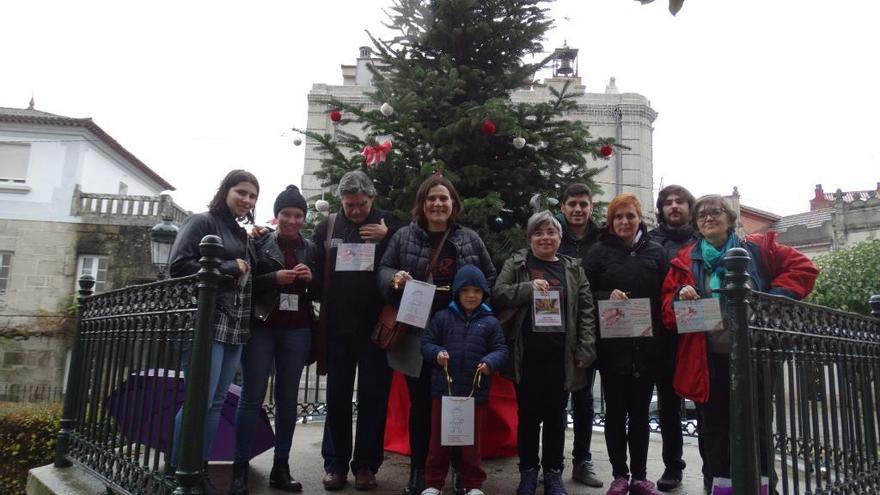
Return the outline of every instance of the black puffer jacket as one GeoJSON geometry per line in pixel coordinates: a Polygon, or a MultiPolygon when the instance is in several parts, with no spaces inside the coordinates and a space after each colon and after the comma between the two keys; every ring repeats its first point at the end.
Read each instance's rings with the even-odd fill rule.
{"type": "MultiPolygon", "coordinates": [[[[258,260],[254,270],[254,280],[252,310],[254,317],[261,321],[266,321],[278,302],[279,292],[276,280],[276,271],[284,269],[284,255],[278,244],[278,232],[276,231],[269,235],[265,235],[256,242],[256,250],[258,260]]],[[[303,244],[295,250],[296,259],[309,267],[312,272],[313,277],[306,287],[307,299],[302,306],[307,308],[311,301],[319,297],[317,291],[320,281],[317,275],[318,254],[316,245],[308,239],[303,238],[303,244]]]]}
{"type": "MultiPolygon", "coordinates": [[[[427,232],[414,221],[400,229],[392,238],[381,262],[378,279],[379,287],[384,293],[386,300],[394,302],[400,291],[393,291],[391,284],[392,278],[397,271],[404,270],[410,273],[415,279],[422,280],[427,269],[433,248],[427,232]]],[[[495,284],[496,270],[482,240],[476,232],[470,229],[456,225],[451,230],[446,241],[456,249],[456,266],[460,267],[470,264],[477,266],[484,274],[490,287],[495,284]]]]}
{"type": "Polygon", "coordinates": [[[603,371],[622,374],[653,373],[660,362],[665,345],[661,311],[661,289],[668,265],[662,247],[649,239],[645,225],[641,224],[642,237],[631,247],[627,247],[619,237],[610,233],[608,227],[604,228],[597,243],[588,253],[585,269],[595,301],[607,300],[614,288],[628,293],[629,298],[650,298],[653,333],[651,338],[626,338],[602,339],[600,327],[598,345],[598,368],[603,371]]]}
{"type": "Polygon", "coordinates": [[[226,276],[219,286],[216,305],[220,308],[229,308],[235,304],[235,279],[241,275],[236,259],[246,260],[253,267],[256,263],[256,258],[252,243],[248,237],[246,232],[235,220],[231,214],[205,212],[189,216],[183,223],[170,253],[170,276],[181,277],[197,273],[201,267],[199,260],[201,256],[199,252],[199,244],[205,235],[216,235],[220,237],[224,248],[221,258],[220,272],[226,276]]]}
{"type": "Polygon", "coordinates": [[[652,230],[648,233],[651,239],[663,247],[666,257],[667,263],[675,258],[680,249],[696,240],[696,237],[691,227],[687,225],[677,228],[670,227],[666,224],[661,224],[660,226],[652,230]]]}

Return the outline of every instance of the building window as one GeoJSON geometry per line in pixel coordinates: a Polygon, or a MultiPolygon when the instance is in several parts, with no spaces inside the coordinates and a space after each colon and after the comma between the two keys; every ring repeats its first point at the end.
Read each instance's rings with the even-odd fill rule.
{"type": "Polygon", "coordinates": [[[94,277],[96,282],[93,290],[97,293],[103,292],[108,289],[107,284],[107,272],[109,260],[108,256],[94,255],[81,255],[78,259],[77,279],[75,285],[75,289],[78,290],[78,279],[84,275],[90,275],[94,277]]]}
{"type": "Polygon", "coordinates": [[[0,145],[0,184],[23,184],[26,182],[28,165],[30,152],[30,145],[26,143],[10,142],[2,142],[0,145]]]}
{"type": "Polygon", "coordinates": [[[9,279],[12,256],[12,252],[4,252],[0,251],[0,295],[5,295],[7,290],[9,279]]]}

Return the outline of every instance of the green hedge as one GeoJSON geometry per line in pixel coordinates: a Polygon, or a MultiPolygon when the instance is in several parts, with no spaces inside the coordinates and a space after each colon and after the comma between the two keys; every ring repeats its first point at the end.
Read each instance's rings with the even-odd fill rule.
{"type": "Polygon", "coordinates": [[[24,494],[28,470],[32,468],[48,464],[53,460],[57,433],[61,415],[61,406],[57,404],[26,404],[0,403],[0,460],[0,493],[5,494],[24,494]]]}

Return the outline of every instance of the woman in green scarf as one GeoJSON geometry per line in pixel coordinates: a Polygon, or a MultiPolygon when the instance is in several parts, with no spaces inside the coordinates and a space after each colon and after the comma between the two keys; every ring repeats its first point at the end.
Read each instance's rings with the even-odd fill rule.
{"type": "MultiPolygon", "coordinates": [[[[724,275],[723,259],[731,248],[741,247],[748,251],[750,259],[747,269],[752,287],[758,291],[799,299],[809,294],[818,274],[817,268],[806,256],[794,249],[777,243],[775,232],[738,236],[735,232],[737,214],[722,196],[710,195],[699,198],[694,205],[692,222],[699,239],[696,243],[681,250],[672,262],[663,286],[663,315],[665,326],[670,329],[676,329],[673,301],[707,298],[720,298],[722,313],[725,313],[726,298],[712,291],[721,287],[724,275]]],[[[705,448],[705,458],[711,478],[705,480],[707,488],[715,481],[712,495],[723,495],[729,493],[730,463],[730,385],[729,358],[731,350],[731,332],[726,328],[718,331],[680,334],[678,343],[675,374],[673,384],[678,395],[696,402],[701,412],[701,434],[705,448]]]]}

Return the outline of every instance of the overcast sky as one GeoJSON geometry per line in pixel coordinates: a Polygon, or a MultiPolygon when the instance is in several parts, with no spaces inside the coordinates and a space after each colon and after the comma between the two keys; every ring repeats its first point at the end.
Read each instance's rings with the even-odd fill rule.
{"type": "MultiPolygon", "coordinates": [[[[368,44],[364,29],[382,33],[383,10],[391,0],[257,1],[253,2],[199,1],[104,2],[27,0],[3,3],[0,39],[4,57],[0,68],[0,106],[25,107],[33,92],[38,110],[74,117],[89,117],[177,188],[174,199],[188,209],[202,211],[224,173],[240,166],[255,172],[263,185],[257,219],[270,218],[273,198],[288,183],[300,184],[304,147],[294,147],[290,127],[305,126],[308,91],[314,82],[341,84],[340,65],[354,62],[358,46],[368,44]]],[[[678,182],[698,193],[728,193],[738,185],[743,203],[783,215],[806,211],[815,184],[822,183],[827,191],[872,189],[880,179],[880,92],[878,63],[880,2],[851,0],[829,2],[786,0],[688,0],[676,18],[669,14],[664,0],[645,6],[630,0],[559,0],[550,6],[556,24],[544,46],[548,52],[565,41],[580,49],[580,72],[588,91],[601,92],[612,75],[621,91],[644,94],[659,113],[654,132],[654,184],[678,182]]]]}

